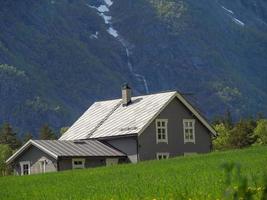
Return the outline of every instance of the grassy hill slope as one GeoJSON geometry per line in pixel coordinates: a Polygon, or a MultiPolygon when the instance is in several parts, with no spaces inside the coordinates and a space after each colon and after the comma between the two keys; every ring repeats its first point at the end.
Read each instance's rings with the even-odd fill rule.
{"type": "MultiPolygon", "coordinates": [[[[213,199],[220,198],[225,187],[225,175],[221,165],[227,162],[233,162],[241,164],[241,175],[248,177],[248,183],[250,187],[255,188],[259,191],[262,190],[262,181],[263,173],[267,171],[267,147],[255,147],[248,149],[214,153],[203,155],[199,155],[188,157],[179,157],[172,159],[160,161],[149,161],[136,164],[121,165],[117,166],[55,173],[22,177],[6,177],[0,178],[0,198],[7,200],[10,199],[28,199],[102,199],[180,199],[185,196],[192,199],[213,199]]],[[[235,180],[232,186],[233,188],[239,184],[235,180]]]]}

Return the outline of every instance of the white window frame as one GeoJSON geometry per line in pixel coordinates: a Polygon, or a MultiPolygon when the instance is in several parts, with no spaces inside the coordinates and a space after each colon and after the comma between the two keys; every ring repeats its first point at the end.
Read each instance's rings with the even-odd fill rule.
{"type": "Polygon", "coordinates": [[[110,166],[117,165],[119,161],[119,159],[117,158],[106,158],[106,166],[110,166]]]}
{"type": "Polygon", "coordinates": [[[72,169],[84,169],[85,167],[85,159],[83,158],[73,158],[72,161],[72,169]],[[78,165],[76,165],[73,163],[78,161],[78,162],[82,162],[82,164],[77,166],[78,165]]]}
{"type": "Polygon", "coordinates": [[[21,173],[22,177],[24,175],[30,175],[31,174],[31,170],[30,161],[22,161],[23,162],[20,162],[21,173]],[[24,170],[23,167],[24,165],[28,165],[28,174],[24,174],[24,170]]]}
{"type": "Polygon", "coordinates": [[[195,119],[183,119],[183,125],[184,139],[184,143],[194,143],[195,145],[195,119]],[[186,130],[188,129],[192,129],[192,134],[193,138],[191,140],[190,137],[187,139],[186,138],[186,130]],[[186,123],[192,123],[192,127],[190,127],[186,126],[186,123]]]}
{"type": "Polygon", "coordinates": [[[40,166],[40,170],[42,173],[46,173],[46,162],[47,164],[46,160],[40,160],[39,162],[40,166]]]}
{"type": "Polygon", "coordinates": [[[169,157],[169,153],[167,152],[159,152],[156,154],[157,160],[161,160],[168,159],[169,157]],[[166,156],[166,158],[163,158],[163,156],[166,156]],[[160,155],[162,158],[160,159],[160,155]]]}
{"type": "Polygon", "coordinates": [[[168,145],[168,119],[156,119],[155,124],[156,122],[156,141],[157,145],[159,143],[167,143],[168,145]],[[162,133],[159,133],[158,131],[160,128],[162,132],[163,129],[165,132],[165,139],[162,139],[162,133]],[[165,127],[160,126],[162,125],[158,126],[158,123],[163,123],[161,122],[165,122],[165,127]],[[161,134],[161,139],[158,139],[158,135],[161,134]]]}

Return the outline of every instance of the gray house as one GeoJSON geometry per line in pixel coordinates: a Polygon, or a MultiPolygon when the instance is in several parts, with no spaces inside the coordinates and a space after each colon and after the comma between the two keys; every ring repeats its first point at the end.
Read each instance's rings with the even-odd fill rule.
{"type": "Polygon", "coordinates": [[[52,141],[36,140],[31,140],[22,147],[6,161],[13,167],[15,173],[20,175],[65,170],[70,169],[100,166],[129,162],[135,163],[139,161],[155,159],[165,159],[176,156],[199,153],[207,153],[211,151],[212,147],[211,138],[216,135],[215,131],[204,118],[182,95],[175,91],[134,97],[131,96],[131,90],[127,84],[122,89],[122,98],[118,99],[96,102],[77,120],[59,140],[52,141]]]}

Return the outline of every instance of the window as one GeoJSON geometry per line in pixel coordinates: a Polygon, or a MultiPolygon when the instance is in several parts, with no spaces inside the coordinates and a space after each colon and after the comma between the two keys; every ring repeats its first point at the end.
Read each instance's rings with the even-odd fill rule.
{"type": "Polygon", "coordinates": [[[168,143],[168,131],[167,133],[168,120],[166,119],[157,119],[156,122],[156,139],[157,143],[163,142],[168,143]]]}
{"type": "Polygon", "coordinates": [[[85,168],[85,159],[72,159],[72,168],[75,169],[81,169],[85,168]]]}
{"type": "Polygon", "coordinates": [[[168,159],[169,157],[169,153],[157,153],[157,160],[168,159]]]}
{"type": "Polygon", "coordinates": [[[195,143],[195,120],[193,119],[184,119],[183,122],[184,138],[184,143],[186,143],[190,142],[195,143]]]}
{"type": "Polygon", "coordinates": [[[118,158],[106,158],[106,166],[111,166],[119,164],[118,163],[118,158]]]}
{"type": "Polygon", "coordinates": [[[30,162],[28,161],[22,161],[24,162],[20,162],[21,171],[21,175],[29,175],[30,173],[30,162]]]}

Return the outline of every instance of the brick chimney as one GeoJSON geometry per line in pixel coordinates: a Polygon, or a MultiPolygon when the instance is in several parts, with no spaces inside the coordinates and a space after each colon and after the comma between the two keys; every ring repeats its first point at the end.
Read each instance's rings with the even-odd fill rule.
{"type": "Polygon", "coordinates": [[[125,83],[124,85],[123,83],[122,90],[122,102],[123,106],[126,106],[130,104],[131,102],[131,89],[127,83],[125,83]]]}

